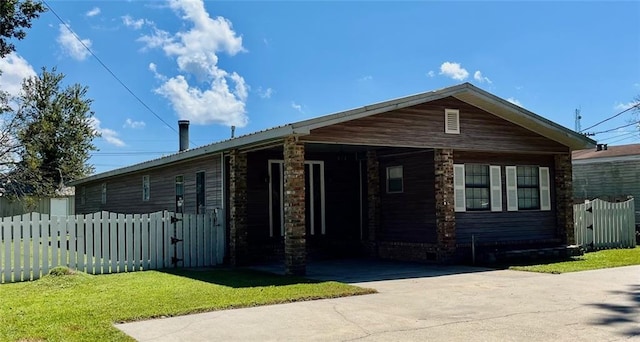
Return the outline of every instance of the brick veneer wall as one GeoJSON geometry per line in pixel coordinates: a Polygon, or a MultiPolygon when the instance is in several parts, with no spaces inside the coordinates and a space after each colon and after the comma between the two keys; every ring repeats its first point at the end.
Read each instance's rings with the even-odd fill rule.
{"type": "Polygon", "coordinates": [[[240,153],[237,149],[230,152],[230,182],[229,186],[230,220],[229,261],[232,266],[237,266],[241,264],[245,261],[248,252],[247,235],[247,173],[247,157],[246,153],[240,153]]]}
{"type": "Polygon", "coordinates": [[[380,177],[379,164],[375,150],[371,150],[367,152],[367,200],[368,206],[367,218],[368,240],[365,244],[365,249],[370,256],[375,257],[377,256],[376,245],[377,233],[380,223],[380,207],[381,203],[380,194],[380,177]]]}
{"type": "Polygon", "coordinates": [[[306,205],[305,200],[305,190],[304,161],[305,153],[304,144],[298,141],[294,136],[285,138],[284,145],[284,192],[285,250],[285,266],[287,274],[302,275],[306,274],[306,248],[305,209],[306,205]]]}
{"type": "Polygon", "coordinates": [[[559,154],[554,155],[555,175],[554,183],[556,196],[557,226],[558,237],[562,239],[565,244],[575,244],[575,237],[573,215],[573,199],[572,176],[572,172],[571,153],[559,154]]]}
{"type": "Polygon", "coordinates": [[[435,198],[438,252],[438,260],[444,262],[451,260],[455,256],[456,246],[455,205],[454,202],[454,186],[453,149],[435,149],[434,154],[435,180],[435,198]]]}

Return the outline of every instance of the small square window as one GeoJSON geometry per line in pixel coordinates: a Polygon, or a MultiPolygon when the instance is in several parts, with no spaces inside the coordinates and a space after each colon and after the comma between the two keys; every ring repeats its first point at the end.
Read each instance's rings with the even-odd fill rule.
{"type": "Polygon", "coordinates": [[[386,172],[387,170],[387,193],[403,193],[403,166],[393,166],[391,167],[387,167],[386,172]]]}

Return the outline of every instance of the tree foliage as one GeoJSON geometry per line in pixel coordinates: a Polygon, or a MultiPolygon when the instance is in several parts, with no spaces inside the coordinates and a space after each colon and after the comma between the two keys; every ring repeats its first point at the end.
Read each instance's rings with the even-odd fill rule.
{"type": "Polygon", "coordinates": [[[25,0],[0,0],[0,59],[16,50],[15,47],[9,40],[13,38],[20,40],[26,38],[25,28],[30,28],[32,20],[38,18],[40,14],[46,11],[46,9],[41,1],[25,0]]]}
{"type": "Polygon", "coordinates": [[[84,177],[93,171],[93,167],[88,164],[89,153],[97,149],[92,141],[98,135],[93,124],[92,100],[87,98],[87,87],[76,84],[63,88],[64,75],[56,72],[54,67],[50,72],[44,67],[40,74],[24,81],[21,95],[13,100],[15,109],[8,111],[5,122],[13,122],[11,129],[15,129],[15,134],[9,139],[15,147],[13,151],[14,161],[6,164],[12,182],[20,185],[20,189],[31,195],[51,196],[62,184],[84,177]]]}

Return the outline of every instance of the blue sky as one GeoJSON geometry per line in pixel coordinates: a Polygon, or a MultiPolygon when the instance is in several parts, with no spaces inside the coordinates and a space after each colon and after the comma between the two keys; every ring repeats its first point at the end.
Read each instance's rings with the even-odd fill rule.
{"type": "MultiPolygon", "coordinates": [[[[173,153],[178,149],[177,119],[191,119],[191,148],[230,137],[230,125],[237,125],[237,135],[407,95],[438,89],[467,81],[573,130],[575,110],[580,107],[584,129],[631,106],[640,91],[640,2],[308,2],[126,1],[48,1],[49,5],[110,70],[145,104],[138,101],[87,51],[50,10],[34,22],[25,40],[16,43],[18,52],[0,61],[0,88],[16,93],[21,78],[32,75],[46,65],[66,74],[66,82],[87,85],[101,138],[96,139],[97,150],[90,160],[100,172],[173,153]]],[[[594,136],[600,142],[614,144],[639,143],[640,137],[632,126],[594,136]]],[[[597,133],[639,120],[631,111],[589,130],[597,133]]]]}

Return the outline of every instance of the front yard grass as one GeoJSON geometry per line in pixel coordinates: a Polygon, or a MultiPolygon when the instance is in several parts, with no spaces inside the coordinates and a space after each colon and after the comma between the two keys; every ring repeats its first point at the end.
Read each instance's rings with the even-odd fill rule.
{"type": "Polygon", "coordinates": [[[113,327],[113,323],[179,315],[216,310],[373,293],[376,291],[335,282],[317,282],[297,277],[282,276],[254,271],[242,270],[172,271],[151,271],[94,276],[78,272],[71,275],[48,276],[36,281],[0,285],[0,341],[131,341],[129,337],[113,327]]]}
{"type": "Polygon", "coordinates": [[[510,266],[509,269],[516,270],[549,273],[562,273],[617,267],[635,265],[640,265],[640,246],[632,249],[619,249],[603,250],[594,252],[586,253],[583,256],[575,257],[565,261],[546,263],[531,265],[510,266]]]}

